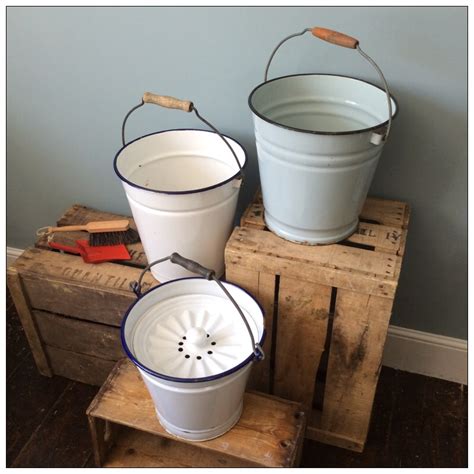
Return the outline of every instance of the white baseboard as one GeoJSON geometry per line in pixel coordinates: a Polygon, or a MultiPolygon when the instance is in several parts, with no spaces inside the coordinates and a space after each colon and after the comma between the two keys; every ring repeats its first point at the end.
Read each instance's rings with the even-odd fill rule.
{"type": "Polygon", "coordinates": [[[467,368],[468,360],[467,341],[440,335],[394,326],[389,326],[383,357],[383,365],[393,368],[455,382],[467,385],[467,368]]]}
{"type": "Polygon", "coordinates": [[[19,257],[23,251],[22,249],[15,248],[11,247],[7,247],[7,267],[14,263],[14,262],[18,256],[19,257]]]}
{"type": "MultiPolygon", "coordinates": [[[[393,368],[464,384],[467,384],[467,341],[390,325],[387,337],[383,358],[383,365],[393,368]]],[[[7,265],[11,265],[23,250],[7,246],[7,265]]]]}

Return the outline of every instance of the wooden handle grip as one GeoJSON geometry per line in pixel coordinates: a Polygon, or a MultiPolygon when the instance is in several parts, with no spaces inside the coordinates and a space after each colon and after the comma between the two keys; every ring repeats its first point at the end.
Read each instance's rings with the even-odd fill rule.
{"type": "Polygon", "coordinates": [[[48,227],[48,233],[59,232],[84,231],[91,233],[118,232],[126,231],[129,227],[129,219],[121,219],[123,220],[103,221],[99,221],[89,222],[88,224],[80,225],[75,225],[55,227],[48,227]]]}
{"type": "Polygon", "coordinates": [[[325,41],[344,47],[348,48],[355,49],[359,43],[357,39],[330,29],[322,28],[318,27],[314,27],[311,31],[313,35],[325,41]]]}
{"type": "Polygon", "coordinates": [[[145,103],[149,103],[162,106],[163,107],[182,110],[186,112],[191,112],[193,108],[193,105],[191,101],[181,100],[173,97],[154,94],[149,92],[145,92],[143,96],[143,100],[145,103]]]}

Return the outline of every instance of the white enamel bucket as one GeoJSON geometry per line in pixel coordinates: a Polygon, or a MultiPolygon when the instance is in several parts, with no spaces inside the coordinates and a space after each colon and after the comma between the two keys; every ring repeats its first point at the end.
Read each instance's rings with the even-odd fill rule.
{"type": "MultiPolygon", "coordinates": [[[[146,256],[149,262],[176,250],[216,271],[221,276],[224,269],[224,248],[232,229],[242,177],[242,172],[247,160],[246,153],[242,146],[234,140],[221,134],[198,114],[197,109],[191,102],[145,93],[142,102],[126,115],[122,129],[123,148],[116,154],[114,168],[123,185],[146,256]],[[184,129],[163,131],[144,136],[125,145],[124,129],[126,121],[130,114],[146,102],[194,113],[215,131],[184,129]]],[[[169,262],[151,271],[154,277],[161,282],[191,275],[188,271],[169,262]]]]}
{"type": "Polygon", "coordinates": [[[141,279],[132,286],[138,297],[128,310],[122,322],[121,333],[124,350],[137,367],[153,400],[158,419],[166,431],[178,437],[194,441],[202,441],[220,436],[236,424],[242,412],[244,392],[252,363],[265,357],[261,348],[265,335],[262,309],[254,298],[243,289],[233,284],[219,282],[213,272],[174,253],[169,257],[154,262],[142,272],[142,276],[151,265],[169,260],[184,266],[189,271],[199,273],[203,278],[184,278],[162,284],[141,295],[141,279]]]}
{"type": "Polygon", "coordinates": [[[337,32],[320,28],[309,28],[283,39],[273,52],[265,70],[265,81],[254,89],[248,97],[253,116],[266,224],[271,231],[287,240],[313,245],[333,243],[345,239],[356,230],[360,214],[385,142],[389,134],[392,118],[397,114],[397,105],[378,66],[360,48],[357,40],[337,32]],[[349,77],[326,74],[302,74],[286,76],[267,81],[267,73],[274,54],[285,41],[310,31],[320,38],[338,45],[355,49],[374,66],[384,84],[385,90],[365,81],[349,77]]]}

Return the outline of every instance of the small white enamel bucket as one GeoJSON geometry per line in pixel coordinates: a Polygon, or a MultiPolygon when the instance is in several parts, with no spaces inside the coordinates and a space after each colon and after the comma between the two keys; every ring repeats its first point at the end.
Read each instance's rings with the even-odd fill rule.
{"type": "Polygon", "coordinates": [[[390,131],[392,119],[397,114],[397,104],[390,94],[384,76],[374,61],[361,50],[357,40],[333,31],[320,28],[306,28],[303,32],[292,35],[280,42],[273,52],[265,70],[265,81],[250,92],[249,103],[253,115],[266,225],[274,233],[287,240],[314,245],[338,242],[354,232],[382,150],[390,131]],[[302,74],[286,76],[267,81],[268,70],[274,54],[285,41],[310,31],[319,38],[346,47],[356,49],[377,70],[384,85],[384,89],[365,81],[349,77],[326,74],[302,74]]]}
{"type": "MultiPolygon", "coordinates": [[[[248,161],[243,147],[234,140],[221,134],[208,122],[202,118],[193,103],[168,97],[145,93],[141,103],[128,112],[122,126],[123,147],[117,154],[114,161],[114,168],[123,185],[146,256],[149,262],[176,250],[212,269],[220,276],[224,270],[224,248],[232,229],[242,177],[242,170],[248,161]],[[124,133],[126,121],[132,112],[146,103],[150,103],[195,113],[198,118],[211,127],[213,131],[187,129],[167,130],[143,136],[125,145],[124,133]]],[[[167,263],[151,271],[155,278],[161,282],[191,275],[186,269],[167,263]]]]}
{"type": "Polygon", "coordinates": [[[168,257],[153,262],[143,271],[139,281],[132,286],[138,297],[128,310],[122,322],[121,334],[124,350],[137,367],[154,402],[158,419],[166,431],[181,438],[194,441],[202,441],[220,436],[233,427],[240,417],[243,405],[243,395],[253,362],[263,358],[262,346],[265,337],[263,311],[255,299],[243,289],[233,284],[220,282],[212,271],[175,253],[168,257]],[[201,274],[201,278],[185,278],[171,281],[155,287],[141,296],[141,277],[151,266],[167,261],[183,265],[189,272],[201,274]]]}

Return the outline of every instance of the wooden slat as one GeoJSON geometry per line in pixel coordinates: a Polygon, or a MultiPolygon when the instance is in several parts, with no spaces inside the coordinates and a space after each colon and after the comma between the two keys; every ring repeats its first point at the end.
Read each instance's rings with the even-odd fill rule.
{"type": "Polygon", "coordinates": [[[407,203],[379,198],[373,197],[368,197],[365,202],[359,218],[378,222],[378,223],[382,225],[397,227],[402,228],[406,228],[408,224],[409,212],[407,203]]]}
{"type": "MultiPolygon", "coordinates": [[[[246,393],[244,397],[244,408],[241,418],[232,430],[217,438],[198,444],[202,449],[207,450],[219,456],[223,455],[243,459],[247,463],[271,467],[289,467],[294,463],[297,448],[302,441],[305,421],[304,415],[295,419],[295,414],[300,412],[300,404],[254,393],[246,393]]],[[[129,360],[119,362],[88,409],[87,414],[166,438],[177,439],[165,431],[157,420],[153,403],[145,386],[137,370],[129,360]]],[[[183,443],[193,443],[182,439],[183,443]]]]}
{"type": "Polygon", "coordinates": [[[120,328],[73,319],[42,311],[33,310],[33,313],[36,324],[39,330],[42,341],[46,344],[57,348],[92,356],[113,361],[117,361],[125,356],[122,347],[120,337],[120,328]]]}
{"type": "Polygon", "coordinates": [[[251,203],[244,212],[241,217],[240,225],[243,227],[248,227],[262,230],[265,229],[264,212],[263,202],[259,191],[251,203]]]}
{"type": "Polygon", "coordinates": [[[88,416],[88,421],[92,444],[93,450],[94,463],[96,467],[102,467],[104,464],[106,458],[107,452],[110,447],[111,446],[107,446],[107,443],[105,439],[106,435],[106,424],[110,425],[110,423],[106,421],[99,418],[88,416]]]}
{"type": "Polygon", "coordinates": [[[403,236],[407,233],[404,230],[396,227],[391,227],[382,225],[359,222],[357,230],[342,243],[347,242],[364,245],[372,247],[377,251],[395,254],[399,253],[403,236]]]}
{"type": "Polygon", "coordinates": [[[382,355],[393,303],[390,299],[366,295],[339,289],[337,295],[326,380],[324,401],[320,428],[325,431],[335,433],[365,443],[375,391],[381,366],[382,355]]]}
{"type": "Polygon", "coordinates": [[[268,393],[270,389],[270,371],[272,342],[273,320],[273,309],[275,285],[275,276],[260,272],[249,270],[238,265],[230,265],[226,267],[226,280],[236,284],[245,289],[261,304],[264,312],[266,336],[263,347],[265,354],[265,359],[254,363],[248,384],[248,388],[268,393]]]}
{"type": "Polygon", "coordinates": [[[393,298],[398,283],[399,269],[397,262],[401,261],[400,256],[387,254],[339,245],[311,247],[304,246],[285,241],[271,233],[248,228],[236,227],[233,232],[227,244],[225,253],[227,266],[235,264],[243,265],[247,268],[272,274],[278,274],[306,281],[353,290],[363,293],[393,298]],[[245,261],[241,258],[245,254],[245,261]]]}
{"type": "Polygon", "coordinates": [[[329,431],[318,428],[321,424],[321,412],[317,410],[312,410],[308,418],[308,422],[305,434],[305,438],[323,443],[357,452],[363,452],[364,448],[364,442],[359,439],[348,437],[336,432],[329,431]]]}
{"type": "Polygon", "coordinates": [[[116,361],[107,360],[83,354],[73,352],[46,345],[45,349],[51,364],[51,367],[54,374],[58,375],[87,384],[99,386],[104,382],[115,365],[116,361]]]}
{"type": "MultiPolygon", "coordinates": [[[[376,221],[379,225],[406,229],[408,225],[410,216],[410,209],[407,203],[399,201],[385,199],[374,197],[367,197],[359,218],[371,221],[376,221]]],[[[258,190],[255,195],[251,203],[243,214],[241,220],[241,227],[247,226],[260,229],[265,229],[263,200],[261,190],[258,190]]]]}
{"type": "Polygon", "coordinates": [[[172,467],[191,468],[208,467],[219,468],[242,467],[255,467],[257,464],[223,454],[217,455],[208,451],[201,449],[198,444],[191,445],[175,440],[163,438],[140,431],[122,427],[113,447],[107,455],[103,466],[109,468],[136,467],[172,467]]]}
{"type": "Polygon", "coordinates": [[[40,337],[32,315],[30,305],[25,296],[25,293],[17,266],[11,266],[7,272],[7,283],[19,317],[27,338],[36,364],[38,369],[41,374],[50,377],[52,376],[51,368],[40,337]]]}
{"type": "MultiPolygon", "coordinates": [[[[83,319],[95,321],[115,326],[119,326],[126,310],[136,298],[129,286],[130,282],[138,279],[141,272],[139,268],[134,268],[112,263],[86,264],[79,257],[33,248],[29,248],[15,261],[15,267],[22,277],[24,289],[33,308],[83,319]]],[[[148,272],[144,277],[143,291],[159,283],[148,272]]]]}
{"type": "Polygon", "coordinates": [[[301,402],[307,409],[311,409],[315,383],[315,379],[321,356],[325,344],[331,296],[331,288],[282,276],[280,279],[278,313],[274,390],[275,394],[284,398],[301,402]]]}
{"type": "MultiPolygon", "coordinates": [[[[340,244],[347,242],[373,247],[376,251],[402,255],[401,245],[407,232],[398,226],[388,226],[363,222],[359,222],[357,230],[340,244]]],[[[265,228],[263,204],[258,201],[254,201],[245,211],[241,219],[241,226],[255,229],[264,230],[265,228]]],[[[375,215],[378,219],[382,211],[375,215]]],[[[370,212],[366,215],[371,215],[370,212]]]]}

